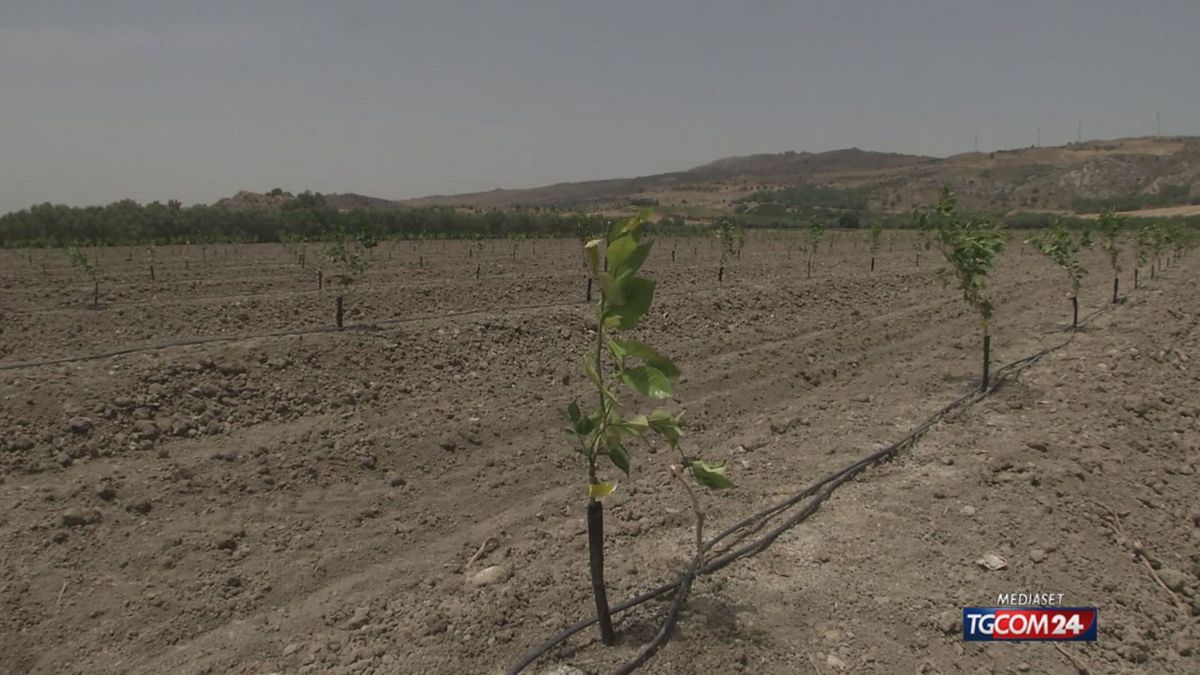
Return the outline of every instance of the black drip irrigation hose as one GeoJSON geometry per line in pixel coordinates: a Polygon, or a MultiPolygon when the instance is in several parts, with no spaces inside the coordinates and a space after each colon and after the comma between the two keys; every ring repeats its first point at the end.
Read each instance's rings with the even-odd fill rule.
{"type": "MultiPolygon", "coordinates": [[[[25,362],[0,363],[0,371],[12,370],[106,359],[118,356],[167,350],[175,347],[194,346],[217,343],[247,341],[257,339],[284,337],[295,337],[337,332],[336,328],[324,326],[299,329],[270,331],[237,335],[188,338],[145,345],[133,346],[105,352],[25,362]]],[[[495,312],[495,309],[471,309],[440,314],[418,315],[349,326],[345,332],[368,334],[389,327],[425,321],[451,320],[495,312]]],[[[578,306],[578,302],[555,302],[510,306],[502,309],[507,312],[528,311],[543,309],[566,308],[578,306]]]]}
{"type": "MultiPolygon", "coordinates": [[[[110,351],[88,354],[20,362],[0,363],[0,372],[21,369],[91,361],[133,354],[161,351],[178,347],[195,346],[218,343],[239,342],[265,338],[294,337],[338,332],[335,328],[321,326],[308,328],[287,329],[235,335],[188,338],[125,347],[110,351]]],[[[344,332],[366,334],[392,327],[427,321],[453,320],[498,312],[510,312],[533,311],[545,309],[568,309],[580,306],[578,301],[556,301],[552,302],[515,305],[497,308],[475,308],[435,314],[425,314],[387,319],[361,324],[347,325],[344,332]]],[[[685,297],[689,295],[721,290],[716,286],[698,286],[700,287],[663,295],[685,297]]]]}
{"type": "MultiPolygon", "coordinates": [[[[1076,334],[1070,327],[1061,331],[1070,334],[1064,341],[1007,364],[995,371],[988,389],[976,389],[945,405],[899,440],[825,476],[779,503],[750,515],[705,542],[686,570],[676,579],[610,607],[610,614],[614,615],[675,590],[671,607],[655,636],[630,660],[621,665],[614,673],[628,675],[649,660],[670,638],[678,619],[678,615],[696,577],[717,571],[742,558],[750,557],[765,550],[780,536],[812,515],[837,487],[849,481],[871,465],[891,459],[901,451],[910,447],[937,423],[983,399],[1044,357],[1071,344],[1076,334]],[[807,503],[757,539],[736,548],[738,543],[765,527],[769,521],[807,499],[807,503]],[[703,558],[721,542],[744,530],[748,530],[705,563],[703,558]]],[[[508,675],[516,675],[574,635],[596,623],[597,619],[593,617],[580,620],[532,649],[506,671],[508,675]]],[[[1111,304],[1087,317],[1079,323],[1085,324],[1111,309],[1111,304]]]]}

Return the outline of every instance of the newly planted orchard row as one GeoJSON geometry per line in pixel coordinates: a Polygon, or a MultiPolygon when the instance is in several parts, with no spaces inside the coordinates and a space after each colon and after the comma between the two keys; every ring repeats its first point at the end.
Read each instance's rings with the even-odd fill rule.
{"type": "MultiPolygon", "coordinates": [[[[955,195],[947,188],[933,209],[918,216],[923,241],[937,249],[947,265],[939,273],[947,285],[953,280],[965,303],[978,315],[982,329],[982,377],[976,399],[990,393],[990,328],[995,308],[988,291],[988,278],[1004,246],[1004,233],[984,219],[964,218],[955,213],[955,195]]],[[[607,240],[610,247],[620,241],[619,263],[610,258],[614,272],[632,286],[626,289],[609,276],[600,277],[603,293],[598,317],[596,363],[587,373],[600,390],[600,411],[584,418],[575,402],[566,413],[575,426],[570,431],[582,440],[595,429],[595,420],[610,414],[605,407],[613,397],[604,387],[601,359],[604,325],[622,325],[621,314],[609,315],[605,309],[606,298],[621,298],[634,304],[639,319],[649,306],[654,283],[633,276],[649,252],[649,244],[637,241],[642,223],[633,221],[614,227],[607,240]],[[627,273],[620,265],[629,259],[637,261],[627,273]]],[[[1066,271],[1071,282],[1074,312],[1072,327],[1078,326],[1078,292],[1084,271],[1078,260],[1079,250],[1089,244],[1086,232],[1078,240],[1060,225],[1044,239],[1038,238],[1031,242],[1066,271]]],[[[604,644],[611,645],[615,640],[598,562],[602,568],[602,537],[593,533],[593,513],[600,513],[599,505],[588,503],[589,545],[598,622],[604,644]]],[[[690,586],[690,579],[700,567],[705,546],[699,528],[704,519],[698,505],[697,558],[675,588],[676,597],[671,613],[658,636],[639,657],[618,672],[626,672],[642,662],[669,632],[680,602],[690,586]]],[[[669,373],[678,370],[656,352],[641,345],[643,358],[654,377],[638,378],[635,388],[643,394],[664,395],[669,392],[669,373]],[[668,371],[657,370],[649,364],[655,364],[668,371]]],[[[1101,230],[1114,272],[1119,273],[1118,259],[1120,251],[1117,240],[1124,221],[1107,214],[1101,218],[1101,230]]],[[[611,483],[596,483],[594,448],[600,445],[593,437],[590,455],[584,442],[579,452],[589,459],[590,497],[612,491],[611,483]]],[[[724,224],[717,230],[722,242],[719,280],[732,249],[729,224],[724,224]]],[[[600,274],[598,248],[600,239],[586,245],[593,272],[600,274]]],[[[609,455],[616,465],[628,474],[628,456],[618,443],[615,455],[609,455]]],[[[869,240],[872,272],[879,245],[879,234],[872,232],[869,240]]],[[[808,250],[815,250],[821,236],[814,223],[808,250]]],[[[673,446],[680,430],[672,418],[670,438],[673,446]]],[[[510,672],[517,672],[537,656],[536,651],[510,672]]],[[[629,353],[624,347],[613,352],[619,360],[629,353]]],[[[1044,352],[1017,362],[1030,365],[1044,352]]],[[[641,418],[633,431],[644,430],[646,418],[641,418]]]]}
{"type": "MultiPolygon", "coordinates": [[[[939,321],[953,321],[957,329],[956,333],[973,334],[973,323],[969,327],[966,321],[958,320],[956,314],[957,308],[951,309],[940,307],[936,309],[923,310],[910,314],[906,312],[900,313],[899,320],[891,319],[860,323],[851,317],[849,312],[821,312],[830,305],[814,304],[814,297],[836,295],[838,299],[851,302],[861,302],[861,308],[883,308],[890,312],[899,309],[894,303],[894,299],[903,295],[903,299],[907,300],[919,298],[922,305],[928,306],[935,297],[938,291],[924,289],[909,291],[912,286],[921,284],[929,274],[917,275],[898,272],[896,268],[900,265],[911,268],[913,263],[907,254],[902,261],[900,256],[882,258],[883,264],[879,271],[888,273],[869,278],[866,273],[867,267],[865,256],[860,256],[844,262],[841,258],[839,267],[831,267],[826,275],[825,262],[823,262],[819,281],[815,283],[804,283],[804,272],[797,264],[791,271],[791,278],[787,279],[783,274],[777,274],[769,277],[759,274],[755,268],[763,261],[768,260],[767,255],[775,254],[771,262],[781,264],[784,252],[780,250],[766,250],[770,247],[763,246],[763,239],[753,233],[748,241],[744,256],[743,266],[739,268],[739,272],[732,280],[736,283],[726,284],[725,290],[715,292],[712,277],[714,267],[715,255],[702,258],[688,252],[691,247],[684,243],[679,248],[682,255],[674,266],[667,267],[665,252],[661,249],[651,256],[652,260],[645,265],[639,276],[644,276],[658,280],[658,288],[651,312],[647,314],[643,321],[644,326],[642,330],[635,334],[638,339],[658,347],[669,347],[670,356],[679,357],[676,362],[686,369],[691,380],[680,394],[685,395],[689,411],[688,420],[698,419],[708,426],[711,434],[703,448],[723,448],[730,437],[731,424],[724,421],[732,419],[728,413],[738,402],[725,403],[729,399],[717,398],[713,408],[724,411],[725,418],[715,420],[711,417],[697,417],[697,413],[704,416],[704,408],[698,405],[695,396],[698,390],[706,392],[714,390],[727,391],[738,385],[732,385],[724,388],[719,379],[709,377],[707,385],[699,381],[704,378],[704,370],[719,372],[730,365],[731,361],[716,356],[711,360],[699,361],[702,348],[714,352],[735,349],[740,349],[746,345],[755,348],[759,347],[757,340],[748,338],[747,326],[775,339],[785,338],[784,331],[790,331],[797,335],[805,333],[817,326],[820,321],[828,319],[837,322],[842,328],[835,334],[827,334],[816,330],[802,339],[790,340],[779,343],[786,349],[802,349],[811,344],[822,345],[821,350],[829,342],[837,340],[837,335],[846,336],[848,331],[860,330],[865,332],[871,329],[877,334],[872,341],[856,342],[848,342],[850,354],[846,354],[846,362],[851,358],[858,358],[859,347],[862,346],[862,351],[873,350],[879,345],[884,345],[895,336],[897,330],[904,331],[906,323],[917,323],[928,324],[931,317],[935,317],[939,321]],[[698,340],[693,343],[688,341],[685,331],[689,325],[694,326],[698,324],[697,316],[708,312],[719,313],[722,324],[737,322],[742,330],[736,333],[727,332],[721,324],[715,330],[709,330],[708,326],[713,326],[715,322],[711,321],[698,325],[701,332],[710,333],[709,339],[717,341],[704,344],[698,340]],[[799,302],[788,302],[777,300],[795,293],[801,302],[808,303],[808,310],[803,316],[803,320],[787,325],[784,330],[779,330],[778,323],[773,317],[789,313],[802,311],[799,302]],[[689,304],[679,297],[673,298],[663,297],[663,292],[670,294],[679,286],[685,285],[691,277],[702,278],[703,283],[697,285],[697,291],[689,296],[695,304],[689,304]],[[844,291],[848,284],[842,283],[846,278],[847,271],[853,274],[853,293],[839,293],[839,288],[844,291]],[[769,304],[762,304],[761,298],[772,298],[769,304]],[[664,332],[657,329],[661,326],[667,328],[665,334],[673,337],[664,337],[664,332]],[[692,270],[680,269],[686,266],[695,266],[692,270]],[[680,345],[692,345],[689,349],[680,345]],[[772,294],[772,288],[779,289],[772,294]],[[697,361],[704,365],[697,366],[697,361]],[[665,316],[668,311],[671,317],[665,316]],[[736,344],[739,340],[744,344],[736,344]],[[700,390],[702,386],[708,388],[700,390]]],[[[449,256],[447,251],[442,251],[440,242],[433,242],[423,270],[417,267],[416,258],[412,259],[411,264],[406,262],[397,276],[402,279],[405,274],[415,277],[414,281],[419,285],[431,280],[428,275],[444,272],[452,278],[464,280],[455,289],[458,295],[471,295],[482,296],[487,293],[485,300],[491,305],[503,308],[507,302],[521,297],[517,295],[507,296],[498,295],[504,284],[496,283],[495,295],[490,294],[487,284],[473,284],[468,280],[471,275],[468,264],[472,262],[469,255],[457,259],[457,266],[449,270],[445,269],[449,256]],[[461,290],[465,288],[470,290],[465,293],[461,290]]],[[[610,520],[615,520],[622,538],[611,538],[608,542],[611,568],[615,573],[610,582],[609,593],[624,595],[627,588],[636,592],[644,581],[644,575],[641,579],[633,578],[625,572],[630,558],[626,545],[630,542],[626,529],[622,527],[624,517],[631,510],[640,509],[648,493],[642,489],[645,482],[637,485],[638,494],[619,509],[613,510],[614,500],[609,500],[605,507],[610,520]]],[[[551,286],[551,290],[537,297],[538,301],[545,298],[568,300],[578,300],[579,255],[582,248],[577,246],[568,248],[565,244],[556,248],[544,242],[538,242],[539,257],[553,255],[552,251],[557,251],[562,261],[561,267],[565,269],[569,264],[570,269],[562,272],[558,277],[564,284],[570,282],[570,287],[565,289],[561,283],[557,289],[541,280],[551,277],[547,276],[536,277],[529,275],[521,277],[511,276],[503,279],[521,287],[517,289],[520,293],[534,292],[543,293],[526,287],[531,287],[538,284],[551,286]],[[554,290],[558,291],[556,296],[554,290]]],[[[525,330],[527,336],[531,329],[535,333],[550,332],[552,338],[537,344],[553,344],[557,342],[554,337],[559,326],[551,321],[563,317],[572,320],[569,338],[564,338],[561,343],[574,345],[589,339],[584,337],[583,318],[574,319],[583,315],[585,310],[580,308],[575,310],[549,312],[541,316],[542,323],[517,325],[525,330]]],[[[1016,311],[1024,311],[1030,308],[1029,302],[1011,302],[1012,297],[1022,290],[1030,290],[1029,284],[1010,286],[1006,284],[1002,275],[1001,282],[992,284],[992,288],[996,295],[992,298],[997,306],[996,318],[998,339],[1008,342],[1004,329],[1011,319],[1016,319],[1015,315],[1016,311]]],[[[665,467],[666,462],[656,466],[651,464],[663,455],[661,451],[655,456],[640,452],[635,449],[631,469],[636,474],[657,473],[660,467],[665,467]]],[[[537,626],[553,618],[541,618],[558,616],[560,603],[555,606],[555,614],[543,613],[542,607],[532,608],[527,612],[517,606],[507,607],[506,611],[522,613],[521,619],[525,620],[527,626],[537,626]]],[[[363,286],[363,299],[370,303],[370,293],[384,285],[380,282],[385,275],[389,273],[382,262],[372,267],[364,282],[375,286],[363,286]]],[[[768,367],[772,369],[774,378],[777,383],[789,377],[795,378],[800,382],[796,373],[799,362],[792,365],[771,360],[768,367]]],[[[670,537],[662,537],[661,530],[655,532],[655,544],[650,546],[645,545],[646,535],[642,535],[642,542],[639,546],[640,551],[653,550],[663,550],[667,552],[674,550],[673,541],[669,541],[670,537]]],[[[582,510],[584,500],[582,496],[583,481],[579,480],[576,484],[578,491],[574,492],[579,508],[573,509],[574,513],[565,515],[565,519],[572,524],[577,520],[579,527],[583,525],[582,510]]],[[[641,567],[643,576],[649,568],[651,575],[657,576],[671,571],[666,568],[670,559],[665,555],[653,559],[658,563],[650,567],[641,559],[637,560],[641,567]]],[[[440,321],[432,325],[432,328],[445,329],[448,334],[454,334],[457,328],[472,325],[473,321],[440,321]]],[[[336,345],[352,344],[360,337],[356,335],[346,336],[323,337],[318,345],[336,345]]],[[[570,557],[577,563],[573,566],[578,570],[579,583],[571,582],[573,586],[581,591],[587,588],[587,582],[583,575],[582,550],[579,555],[570,557]]],[[[806,456],[803,463],[796,468],[797,477],[787,476],[789,482],[803,477],[804,473],[813,471],[819,468],[814,461],[812,464],[806,456]]],[[[756,480],[762,482],[761,476],[755,476],[756,471],[752,470],[744,473],[739,468],[739,475],[735,476],[740,484],[753,484],[756,480]]],[[[741,489],[727,496],[712,498],[715,502],[718,498],[724,503],[747,501],[737,493],[759,492],[756,490],[741,489]]],[[[813,397],[822,396],[828,398],[841,396],[840,389],[835,394],[829,387],[809,391],[813,397]]],[[[526,242],[521,250],[522,264],[533,266],[529,254],[532,247],[526,242]]],[[[536,445],[540,449],[561,449],[560,443],[562,439],[550,439],[543,445],[536,445]]],[[[877,357],[867,362],[866,369],[873,370],[882,364],[887,363],[890,359],[877,357]]],[[[1021,263],[1021,270],[1033,270],[1041,261],[1031,257],[1021,263]]],[[[1038,280],[1044,282],[1049,276],[1049,265],[1037,267],[1038,274],[1028,276],[1036,276],[1038,280]],[[1045,269],[1045,274],[1039,273],[1045,269]]],[[[106,275],[111,273],[115,265],[109,262],[109,257],[102,251],[101,262],[106,275]]],[[[679,536],[673,537],[684,544],[688,543],[683,535],[686,526],[681,524],[673,529],[679,536]]],[[[419,325],[410,330],[406,329],[405,333],[410,334],[414,332],[432,333],[431,326],[419,325]]],[[[397,293],[398,287],[386,287],[378,297],[386,299],[397,293]]],[[[489,251],[488,255],[496,255],[501,259],[507,262],[507,244],[503,244],[499,253],[489,251]]],[[[632,400],[624,402],[636,413],[642,407],[635,402],[641,399],[632,394],[632,400]]],[[[424,306],[438,308],[440,302],[444,302],[446,297],[434,297],[424,306]]],[[[614,475],[621,475],[620,471],[610,466],[608,460],[601,459],[600,464],[614,475]]],[[[311,278],[313,270],[311,263],[308,272],[302,275],[299,267],[295,268],[296,276],[307,280],[311,278]]],[[[384,305],[380,304],[366,305],[371,311],[368,315],[374,318],[384,305]]],[[[785,387],[781,386],[774,390],[773,395],[779,397],[791,396],[785,387]]],[[[311,320],[315,313],[302,316],[294,317],[291,320],[303,323],[311,320]]],[[[235,251],[229,260],[235,260],[244,254],[249,255],[251,250],[235,251]]],[[[404,379],[407,383],[412,377],[412,366],[407,364],[404,379]]],[[[843,235],[839,250],[848,249],[850,240],[843,235]]],[[[494,334],[489,334],[480,344],[487,348],[490,340],[495,341],[494,334]]],[[[141,281],[145,270],[142,266],[132,272],[141,281]]],[[[923,363],[933,371],[937,372],[937,364],[926,359],[923,363]]],[[[493,321],[496,316],[506,316],[501,309],[489,315],[488,321],[493,321]]],[[[620,487],[621,492],[617,496],[624,496],[624,491],[629,488],[629,482],[625,480],[620,487]]],[[[897,355],[903,355],[904,352],[893,349],[885,353],[893,358],[897,355]]],[[[1038,312],[1038,320],[1044,324],[1047,319],[1047,312],[1038,312]]],[[[818,351],[816,357],[819,362],[825,362],[827,354],[818,351]]],[[[1022,317],[1026,319],[1019,324],[1026,328],[1035,325],[1026,317],[1022,317]]],[[[998,272],[1006,270],[1003,258],[996,266],[998,272]]],[[[663,480],[665,489],[676,490],[678,487],[663,480]]],[[[708,250],[708,241],[701,241],[701,254],[708,250]]],[[[551,475],[556,469],[552,467],[542,472],[541,476],[551,475]]],[[[943,354],[949,353],[952,359],[953,352],[936,348],[931,350],[943,354]]],[[[558,382],[557,378],[564,371],[561,367],[550,381],[558,382]]],[[[405,244],[400,247],[399,253],[407,254],[409,245],[405,244]]],[[[573,394],[579,388],[578,377],[574,377],[575,386],[571,388],[573,394]]],[[[659,239],[656,247],[669,246],[669,242],[659,239]]],[[[971,351],[971,374],[974,375],[974,352],[971,351]]],[[[740,371],[746,376],[752,377],[752,368],[740,371]]],[[[527,481],[521,488],[520,492],[525,492],[525,488],[535,487],[527,481]]],[[[527,632],[518,634],[518,639],[523,639],[530,636],[527,632]]],[[[564,396],[568,388],[555,386],[564,396]]],[[[760,459],[754,469],[761,471],[763,465],[760,459]]],[[[421,360],[414,355],[405,355],[411,361],[421,360]]],[[[455,455],[455,461],[462,461],[463,452],[455,455]]],[[[571,540],[582,546],[581,537],[575,537],[571,540]]],[[[362,339],[370,350],[368,336],[362,336],[362,339]]],[[[569,400],[564,399],[555,402],[560,406],[566,404],[569,400]]],[[[845,371],[844,361],[840,361],[836,365],[845,371]]],[[[1042,292],[1039,296],[1044,300],[1050,294],[1042,292]]],[[[356,299],[353,303],[355,307],[360,307],[356,292],[356,299]]],[[[521,446],[527,452],[532,443],[521,446]]],[[[164,261],[165,249],[160,254],[160,260],[164,261]]],[[[728,513],[720,517],[721,522],[727,519],[728,513]]],[[[459,254],[463,254],[463,247],[455,249],[459,254]]],[[[828,429],[826,433],[832,432],[839,433],[837,429],[828,429]]],[[[489,357],[494,369],[496,359],[489,357]]],[[[317,296],[314,292],[309,297],[315,301],[317,296]]],[[[915,325],[913,333],[922,332],[915,325]]],[[[576,358],[569,358],[570,363],[577,363],[576,358]]],[[[410,345],[406,344],[402,351],[408,351],[410,345]]],[[[784,471],[778,471],[775,476],[784,475],[784,471]]],[[[1008,261],[1017,262],[1016,258],[1009,257],[1008,261]]],[[[558,550],[557,541],[551,550],[558,550]]],[[[457,397],[457,392],[450,395],[448,391],[447,398],[451,395],[457,397]]],[[[576,477],[582,479],[582,470],[576,477]]],[[[1051,310],[1057,309],[1058,305],[1052,305],[1051,310]]],[[[1094,267],[1096,263],[1089,261],[1089,265],[1094,267]]],[[[104,312],[105,316],[116,312],[104,312]]],[[[86,313],[96,317],[98,313],[86,313]]],[[[543,548],[546,542],[538,542],[543,548]]],[[[325,319],[326,312],[319,317],[325,319]]],[[[560,589],[552,593],[563,593],[560,589]]],[[[549,596],[552,592],[542,591],[549,596]]],[[[975,346],[973,338],[970,347],[975,346]]],[[[564,358],[561,362],[566,363],[568,359],[564,358]]],[[[619,383],[615,388],[623,388],[619,383]]],[[[519,333],[513,332],[507,334],[516,335],[519,333]]],[[[380,259],[388,256],[381,254],[380,259]]],[[[1058,270],[1054,270],[1054,274],[1058,275],[1058,270]]],[[[473,363],[466,367],[475,367],[473,363]]],[[[646,531],[655,531],[648,527],[646,531]]],[[[60,255],[60,262],[65,262],[60,255]]],[[[711,251],[715,254],[715,246],[711,251]]],[[[124,259],[124,251],[120,255],[124,259]]],[[[314,259],[310,254],[310,262],[314,259]]],[[[494,265],[488,269],[496,269],[494,265]]],[[[743,401],[750,400],[746,396],[743,401]]],[[[952,367],[947,365],[947,371],[952,367]]],[[[527,516],[529,511],[523,511],[527,516]]],[[[718,515],[715,510],[712,515],[718,515]]],[[[613,522],[608,527],[613,528],[613,522]]],[[[869,316],[872,320],[877,317],[869,316]]],[[[720,397],[724,394],[715,394],[720,397]]],[[[556,572],[562,569],[557,567],[556,572]]],[[[606,353],[605,358],[610,358],[606,353]]],[[[590,394],[586,400],[590,400],[590,394]]],[[[778,477],[773,478],[778,481],[778,477]]]]}

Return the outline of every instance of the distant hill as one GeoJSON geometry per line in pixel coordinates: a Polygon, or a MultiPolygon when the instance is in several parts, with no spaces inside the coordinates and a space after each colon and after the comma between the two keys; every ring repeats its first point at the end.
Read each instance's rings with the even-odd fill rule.
{"type": "Polygon", "coordinates": [[[426,197],[402,202],[413,205],[444,205],[483,208],[527,206],[598,209],[627,207],[633,201],[683,209],[691,214],[710,215],[732,210],[738,203],[753,208],[754,196],[773,189],[806,188],[853,191],[860,196],[866,211],[898,214],[933,201],[944,184],[955,188],[963,207],[1002,214],[1023,211],[1088,212],[1111,206],[1120,210],[1173,207],[1200,203],[1200,137],[1151,137],[1093,141],[1056,147],[1032,147],[983,153],[966,153],[944,158],[867,151],[856,148],[817,153],[789,152],[725,158],[684,171],[639,177],[557,184],[542,187],[426,197]]]}
{"type": "MultiPolygon", "coordinates": [[[[223,198],[214,203],[214,206],[230,208],[278,208],[296,199],[297,195],[277,189],[266,193],[257,193],[249,191],[240,191],[232,197],[223,198]]],[[[386,208],[400,206],[396,201],[351,193],[331,193],[320,195],[326,204],[333,208],[344,210],[356,208],[386,208]]]]}
{"type": "Polygon", "coordinates": [[[794,152],[727,157],[689,170],[685,173],[693,177],[710,179],[748,177],[779,178],[792,177],[797,178],[826,173],[835,173],[848,171],[892,169],[936,162],[937,158],[924,156],[864,151],[857,147],[820,153],[794,152]]]}
{"type": "MultiPolygon", "coordinates": [[[[343,210],[359,207],[442,206],[490,209],[522,207],[550,207],[574,210],[617,211],[636,205],[656,205],[663,212],[701,220],[725,213],[794,213],[798,202],[810,208],[899,214],[933,202],[944,184],[956,190],[961,205],[972,210],[1009,214],[1017,212],[1088,213],[1110,207],[1119,210],[1152,209],[1190,209],[1189,205],[1200,205],[1200,137],[1145,137],[1090,141],[1055,147],[1030,147],[992,152],[966,153],[944,158],[868,151],[854,148],[815,153],[795,152],[728,157],[682,171],[637,177],[563,183],[524,189],[506,189],[396,201],[348,193],[324,195],[327,204],[343,210]]],[[[295,197],[291,193],[266,194],[243,192],[217,203],[233,207],[276,207],[295,197]]]]}

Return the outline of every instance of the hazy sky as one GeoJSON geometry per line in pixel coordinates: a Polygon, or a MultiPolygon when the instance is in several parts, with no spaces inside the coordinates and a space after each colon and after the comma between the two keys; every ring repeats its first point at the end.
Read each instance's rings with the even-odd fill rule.
{"type": "Polygon", "coordinates": [[[731,154],[849,147],[940,155],[970,150],[977,132],[981,149],[1032,144],[1040,125],[1043,145],[1073,141],[1080,116],[1086,138],[1153,134],[1157,110],[1166,134],[1200,134],[1200,0],[906,0],[791,2],[650,0],[462,1],[344,1],[0,0],[0,212],[47,201],[89,205],[118,199],[211,201],[243,189],[349,191],[394,198],[652,173],[686,168],[731,154]]]}

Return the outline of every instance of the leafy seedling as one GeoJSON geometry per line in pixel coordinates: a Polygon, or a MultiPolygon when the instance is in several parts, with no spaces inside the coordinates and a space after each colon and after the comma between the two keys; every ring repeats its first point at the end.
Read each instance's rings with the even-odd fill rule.
{"type": "MultiPolygon", "coordinates": [[[[738,233],[734,225],[731,221],[724,219],[717,224],[717,236],[719,240],[720,254],[718,276],[718,283],[723,283],[726,267],[731,256],[740,254],[740,249],[738,233]]],[[[744,233],[741,241],[744,241],[744,233]]]]}
{"type": "Polygon", "coordinates": [[[89,280],[93,283],[93,308],[98,307],[98,277],[95,262],[89,259],[85,251],[81,250],[78,246],[73,244],[66,249],[66,254],[71,265],[89,280]]]}
{"type": "Polygon", "coordinates": [[[475,278],[479,280],[481,273],[481,258],[483,247],[482,235],[478,233],[474,233],[468,243],[468,257],[476,261],[475,278]]]}
{"type": "MultiPolygon", "coordinates": [[[[374,236],[369,230],[363,229],[353,235],[340,223],[333,229],[330,239],[324,245],[321,252],[322,268],[317,273],[322,276],[325,263],[331,266],[337,271],[332,280],[344,288],[356,282],[366,271],[369,263],[363,254],[376,246],[377,242],[374,236]]],[[[338,329],[343,328],[343,292],[339,292],[335,300],[335,324],[338,329]]]]}
{"type": "Polygon", "coordinates": [[[929,216],[925,211],[919,210],[914,210],[912,215],[915,234],[912,240],[912,245],[914,252],[914,260],[916,268],[920,268],[922,251],[928,251],[932,246],[930,235],[929,216]]]}
{"type": "MultiPolygon", "coordinates": [[[[677,417],[661,409],[647,414],[621,414],[622,401],[628,393],[659,400],[672,396],[672,381],[680,375],[678,367],[652,347],[639,341],[619,339],[616,335],[637,328],[652,304],[656,281],[637,275],[650,252],[652,243],[643,237],[645,214],[614,224],[605,237],[591,240],[585,246],[589,267],[601,291],[596,307],[595,341],[585,360],[584,372],[595,389],[596,408],[587,409],[577,400],[568,405],[563,413],[570,426],[565,430],[574,440],[574,450],[587,464],[587,525],[591,580],[602,641],[608,646],[615,642],[604,581],[603,499],[617,489],[617,481],[601,478],[608,464],[627,476],[632,464],[627,444],[632,440],[658,436],[677,449],[682,433],[677,417]]],[[[699,484],[716,488],[731,486],[721,465],[687,458],[680,450],[681,464],[699,484]]],[[[702,512],[692,494],[695,511],[702,512]]]]}
{"type": "Polygon", "coordinates": [[[155,263],[157,250],[155,245],[152,243],[146,247],[146,254],[148,262],[149,274],[152,283],[156,282],[155,263]]]}
{"type": "Polygon", "coordinates": [[[1049,232],[1042,236],[1026,240],[1025,243],[1031,245],[1037,250],[1063,269],[1067,276],[1071,287],[1071,299],[1073,312],[1072,329],[1078,329],[1078,297],[1081,286],[1082,278],[1088,273],[1079,260],[1082,249],[1090,247],[1092,243],[1090,232],[1085,229],[1077,234],[1068,229],[1060,220],[1049,232]]]}
{"type": "Polygon", "coordinates": [[[1134,289],[1139,289],[1139,283],[1140,269],[1147,264],[1152,247],[1154,236],[1155,225],[1150,223],[1144,223],[1137,230],[1134,237],[1135,258],[1134,279],[1134,289]]]}
{"type": "Polygon", "coordinates": [[[938,271],[945,285],[955,281],[964,301],[976,312],[981,321],[983,336],[983,363],[981,389],[986,391],[989,386],[990,362],[990,322],[993,316],[994,306],[987,293],[987,280],[997,257],[1004,248],[1004,237],[1000,230],[985,219],[975,219],[960,217],[955,213],[956,199],[952,191],[945,187],[933,212],[927,220],[931,240],[948,265],[938,271]]]}
{"type": "Polygon", "coordinates": [[[883,231],[882,225],[878,223],[874,223],[870,228],[868,232],[868,241],[870,256],[870,271],[874,273],[876,264],[876,257],[880,248],[883,231]]]}
{"type": "Polygon", "coordinates": [[[819,249],[820,243],[825,234],[825,225],[820,219],[814,216],[810,221],[807,232],[807,278],[811,278],[815,256],[819,249]]]}
{"type": "Polygon", "coordinates": [[[1106,210],[1099,215],[1097,223],[1097,229],[1100,240],[1100,246],[1109,257],[1110,265],[1114,273],[1113,286],[1113,297],[1112,301],[1115,305],[1119,300],[1119,275],[1121,271],[1120,258],[1121,251],[1120,246],[1120,237],[1126,225],[1127,218],[1110,210],[1106,210]]]}

